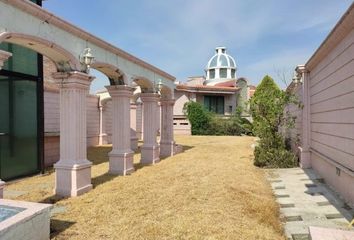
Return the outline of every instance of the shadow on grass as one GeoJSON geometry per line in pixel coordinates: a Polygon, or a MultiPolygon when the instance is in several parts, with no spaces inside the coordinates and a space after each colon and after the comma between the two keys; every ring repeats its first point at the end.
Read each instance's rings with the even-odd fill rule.
{"type": "Polygon", "coordinates": [[[77,222],[65,221],[55,219],[51,219],[50,222],[50,237],[51,239],[55,237],[61,233],[62,232],[69,228],[77,222]]]}

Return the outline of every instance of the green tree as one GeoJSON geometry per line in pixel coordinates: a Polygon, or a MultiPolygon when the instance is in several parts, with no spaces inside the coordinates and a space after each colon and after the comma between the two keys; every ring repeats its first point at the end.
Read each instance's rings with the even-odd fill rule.
{"type": "Polygon", "coordinates": [[[262,167],[291,167],[297,164],[295,155],[286,148],[284,139],[280,130],[281,127],[291,128],[294,124],[294,120],[284,109],[288,104],[297,102],[294,96],[288,92],[281,90],[270,76],[266,75],[258,86],[253,96],[250,101],[250,109],[253,119],[253,130],[256,136],[260,138],[259,144],[255,149],[255,165],[262,167]]]}

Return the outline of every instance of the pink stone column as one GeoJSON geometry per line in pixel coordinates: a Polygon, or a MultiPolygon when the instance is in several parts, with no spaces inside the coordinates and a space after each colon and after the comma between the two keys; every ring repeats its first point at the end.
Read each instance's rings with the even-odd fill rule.
{"type": "Polygon", "coordinates": [[[163,157],[167,157],[175,155],[175,145],[173,127],[173,109],[175,101],[174,99],[161,99],[160,103],[161,107],[161,129],[160,150],[160,156],[163,157]]]}
{"type": "Polygon", "coordinates": [[[310,120],[310,91],[309,93],[310,85],[310,80],[309,73],[305,68],[305,66],[301,65],[297,67],[297,71],[302,75],[302,85],[303,97],[302,101],[303,105],[302,114],[302,132],[301,147],[299,147],[300,153],[300,167],[303,168],[311,168],[310,140],[311,136],[310,137],[311,128],[310,130],[311,125],[310,120]]]}
{"type": "Polygon", "coordinates": [[[86,127],[87,123],[86,114],[86,99],[89,91],[89,87],[93,77],[81,72],[77,72],[63,73],[59,72],[52,75],[60,88],[60,160],[54,165],[55,171],[55,194],[59,196],[67,197],[80,195],[92,189],[91,178],[91,162],[87,160],[87,144],[86,127]]]}
{"type": "Polygon", "coordinates": [[[103,135],[104,137],[103,130],[103,107],[100,102],[99,109],[99,136],[98,145],[101,145],[99,146],[103,145],[103,135]]]}
{"type": "MultiPolygon", "coordinates": [[[[4,65],[4,62],[7,61],[8,58],[12,56],[12,53],[1,50],[0,51],[0,71],[4,65]]],[[[0,178],[0,198],[3,198],[3,190],[5,186],[5,182],[3,182],[0,178]]]]}
{"type": "Polygon", "coordinates": [[[137,125],[137,106],[135,103],[131,103],[130,106],[130,115],[131,119],[130,123],[131,133],[131,148],[134,152],[135,151],[138,149],[138,138],[136,133],[137,125]]]}
{"type": "Polygon", "coordinates": [[[131,144],[130,140],[131,136],[130,127],[130,98],[132,97],[133,89],[130,87],[122,85],[117,85],[113,86],[106,86],[107,89],[112,99],[113,112],[112,113],[112,150],[109,154],[109,172],[113,174],[125,175],[130,173],[134,171],[133,161],[133,157],[134,153],[131,149],[131,144]]]}
{"type": "Polygon", "coordinates": [[[159,154],[160,150],[157,141],[157,118],[159,117],[158,112],[158,107],[159,95],[155,93],[141,93],[141,99],[143,103],[143,137],[144,143],[141,148],[141,164],[154,164],[160,161],[159,154]]]}

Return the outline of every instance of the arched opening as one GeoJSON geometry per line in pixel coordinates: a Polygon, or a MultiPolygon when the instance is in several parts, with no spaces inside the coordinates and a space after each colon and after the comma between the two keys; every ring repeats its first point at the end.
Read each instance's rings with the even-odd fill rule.
{"type": "MultiPolygon", "coordinates": [[[[43,64],[54,72],[75,69],[80,65],[76,59],[64,49],[45,40],[32,36],[14,33],[0,33],[0,49],[13,54],[5,63],[0,72],[0,101],[2,106],[0,120],[0,132],[2,133],[0,138],[0,178],[6,180],[37,173],[44,170],[45,166],[52,160],[48,159],[46,164],[44,151],[47,134],[45,128],[49,126],[51,134],[50,137],[59,136],[59,106],[54,106],[58,113],[52,117],[53,121],[45,121],[45,107],[52,110],[51,106],[44,106],[44,82],[49,81],[46,87],[50,92],[57,91],[57,87],[52,79],[44,76],[43,64]],[[44,54],[50,58],[43,57],[44,54]]],[[[50,105],[50,101],[45,101],[50,105]]]]}

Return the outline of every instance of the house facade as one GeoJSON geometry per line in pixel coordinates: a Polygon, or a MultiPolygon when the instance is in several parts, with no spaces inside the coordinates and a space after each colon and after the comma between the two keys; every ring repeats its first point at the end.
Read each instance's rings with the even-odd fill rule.
{"type": "MultiPolygon", "coordinates": [[[[176,134],[191,134],[190,125],[183,111],[184,104],[191,101],[199,102],[209,111],[225,117],[229,116],[239,107],[247,111],[248,107],[248,101],[255,88],[254,86],[248,84],[247,78],[236,78],[237,66],[233,57],[228,54],[225,47],[217,47],[214,54],[207,63],[204,76],[189,77],[186,82],[176,82],[176,87],[174,91],[174,94],[176,101],[174,108],[174,130],[176,134]]],[[[246,112],[244,110],[244,116],[249,117],[246,112]]]]}

